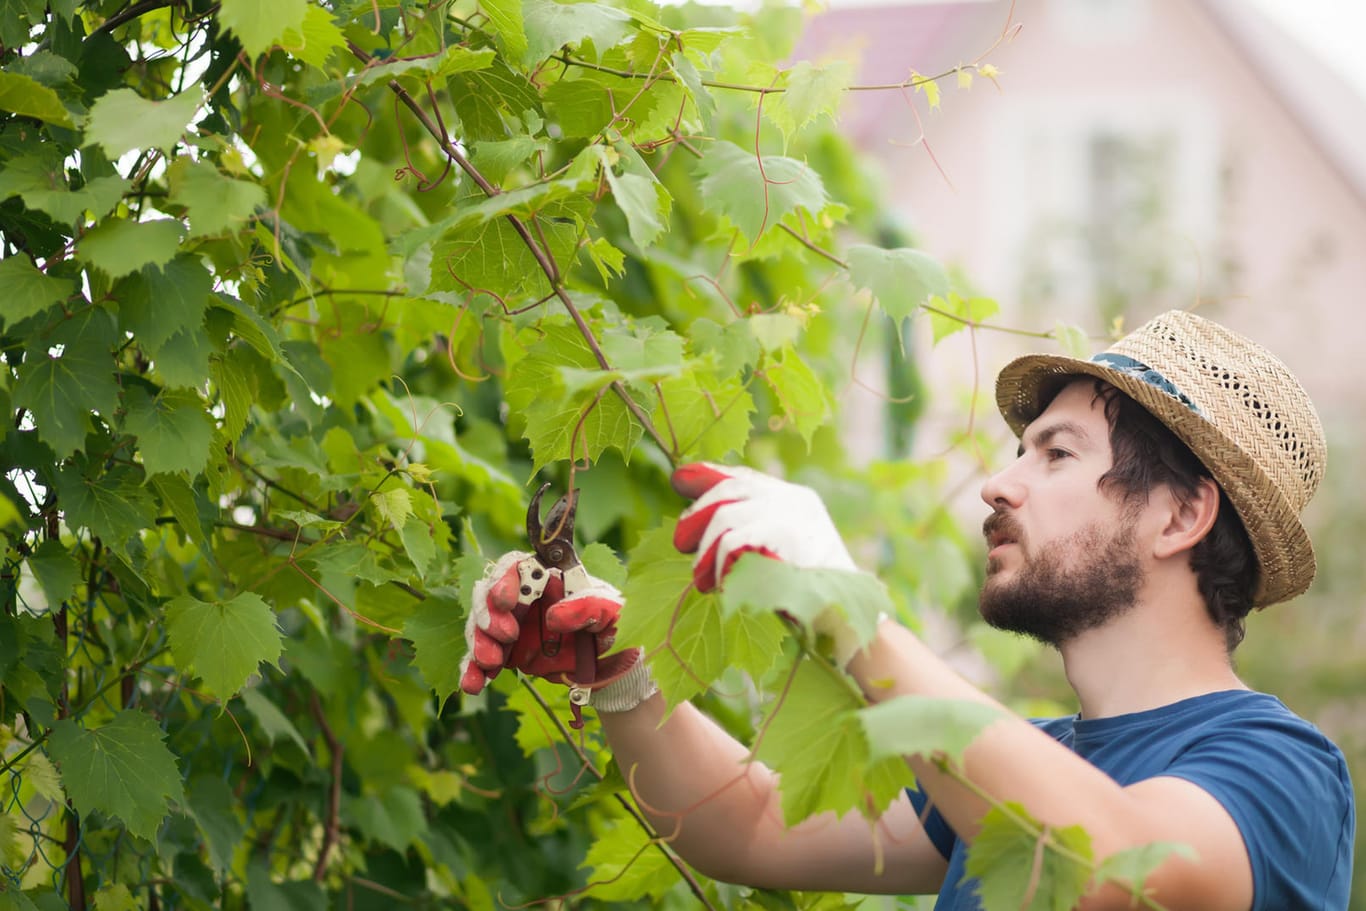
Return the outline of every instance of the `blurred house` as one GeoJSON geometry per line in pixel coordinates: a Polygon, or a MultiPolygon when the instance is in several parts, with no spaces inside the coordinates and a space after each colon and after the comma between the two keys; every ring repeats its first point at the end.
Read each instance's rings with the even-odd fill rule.
{"type": "MultiPolygon", "coordinates": [[[[944,74],[963,64],[975,77],[966,91],[952,74],[940,81],[941,105],[931,111],[923,91],[850,92],[840,120],[853,139],[882,163],[887,197],[918,244],[936,254],[1002,307],[996,324],[1047,330],[1057,321],[1072,322],[1095,336],[1094,350],[1117,316],[1130,328],[1167,307],[1195,308],[1269,345],[1300,376],[1319,407],[1332,443],[1355,449],[1358,419],[1366,410],[1366,325],[1360,302],[1366,287],[1366,101],[1325,65],[1241,0],[981,0],[837,8],[816,17],[795,57],[817,61],[833,55],[855,61],[855,84],[899,83],[910,73],[944,74]],[[979,61],[999,68],[999,89],[969,66],[979,61]]],[[[967,389],[973,360],[964,337],[924,355],[937,393],[931,406],[944,435],[964,426],[965,395],[942,395],[946,375],[967,389]]],[[[996,369],[1012,354],[1053,344],[996,333],[978,333],[976,355],[985,408],[996,369]]],[[[851,411],[877,408],[873,402],[849,401],[851,411]]],[[[979,426],[999,426],[984,409],[979,426]]]]}

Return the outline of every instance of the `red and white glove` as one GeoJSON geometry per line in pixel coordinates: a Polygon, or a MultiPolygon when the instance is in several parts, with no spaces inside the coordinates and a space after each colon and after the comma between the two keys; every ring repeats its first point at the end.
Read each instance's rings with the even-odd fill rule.
{"type": "Polygon", "coordinates": [[[656,691],[637,647],[607,655],[615,641],[616,623],[623,603],[619,591],[610,584],[589,576],[589,584],[566,599],[563,595],[564,582],[558,570],[553,570],[542,594],[529,604],[518,603],[521,585],[519,565],[533,554],[511,551],[489,566],[483,578],[475,584],[465,630],[467,653],[462,662],[460,687],[466,694],[478,694],[505,666],[590,693],[588,702],[600,711],[627,711],[656,691]],[[597,661],[592,681],[576,680],[576,660],[581,636],[595,636],[597,661]]]}
{"type": "MultiPolygon", "coordinates": [[[[690,463],[677,468],[670,479],[676,492],[696,501],[680,515],[674,534],[674,546],[683,553],[698,553],[693,565],[694,584],[701,593],[718,589],[735,561],[745,552],[754,552],[804,568],[859,571],[835,527],[822,500],[813,490],[743,466],[724,466],[707,463],[690,463]]],[[[835,659],[841,667],[860,649],[859,636],[837,609],[826,609],[811,622],[814,632],[831,637],[835,659]]]]}

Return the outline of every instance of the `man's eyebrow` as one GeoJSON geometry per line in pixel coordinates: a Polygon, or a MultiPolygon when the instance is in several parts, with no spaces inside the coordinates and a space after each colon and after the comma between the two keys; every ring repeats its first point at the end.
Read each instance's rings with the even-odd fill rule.
{"type": "Polygon", "coordinates": [[[1032,435],[1031,444],[1037,448],[1046,447],[1059,436],[1070,435],[1075,436],[1082,445],[1090,443],[1090,435],[1084,426],[1071,421],[1063,421],[1058,423],[1050,424],[1034,432],[1032,427],[1022,436],[1020,445],[1017,451],[1017,455],[1023,455],[1025,448],[1025,438],[1032,435]]]}

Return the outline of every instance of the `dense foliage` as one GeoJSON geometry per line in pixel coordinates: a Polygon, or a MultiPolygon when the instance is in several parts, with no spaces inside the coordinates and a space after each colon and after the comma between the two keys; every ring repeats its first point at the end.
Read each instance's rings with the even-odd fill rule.
{"type": "MultiPolygon", "coordinates": [[[[934,260],[898,241],[831,116],[849,81],[846,64],[780,66],[800,25],[799,12],[659,8],[648,2],[305,0],[0,1],[0,414],[0,524],[6,540],[0,579],[0,907],[510,907],[553,898],[690,907],[838,907],[843,897],[754,893],[695,877],[643,823],[595,728],[570,736],[564,690],[502,675],[485,697],[456,693],[467,591],[492,556],[521,546],[529,483],[544,479],[582,492],[578,525],[590,569],[623,585],[630,600],[621,638],[644,643],[669,699],[698,698],[783,773],[790,820],[828,809],[872,813],[910,779],[901,752],[957,752],[986,719],[949,705],[894,704],[873,712],[809,642],[770,612],[776,596],[799,616],[798,594],[860,603],[862,624],[883,607],[913,622],[918,604],[958,601],[973,583],[961,538],[941,504],[942,466],[895,459],[854,462],[841,444],[838,398],[870,360],[888,359],[893,394],[919,390],[901,339],[906,320],[932,302],[940,333],[990,315],[991,303],[956,293],[934,260]],[[842,527],[882,577],[791,578],[770,564],[721,599],[689,592],[687,564],[667,543],[680,503],[666,485],[671,464],[698,457],[779,467],[827,494],[842,527]]],[[[1051,832],[1004,805],[994,810],[976,854],[994,907],[1064,907],[1095,874],[1084,832],[1051,832]]],[[[1139,882],[1155,851],[1099,872],[1139,882]]],[[[886,404],[904,434],[917,408],[915,396],[886,404]]],[[[936,85],[913,75],[900,90],[929,102],[936,85]]]]}

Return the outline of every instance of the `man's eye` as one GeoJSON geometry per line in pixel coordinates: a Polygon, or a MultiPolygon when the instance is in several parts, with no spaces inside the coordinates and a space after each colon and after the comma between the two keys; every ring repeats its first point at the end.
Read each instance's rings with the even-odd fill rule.
{"type": "Polygon", "coordinates": [[[1046,450],[1046,456],[1049,461],[1057,461],[1068,457],[1072,454],[1065,450],[1054,448],[1050,448],[1046,450]]]}

